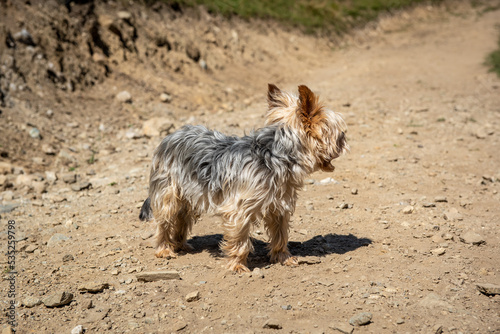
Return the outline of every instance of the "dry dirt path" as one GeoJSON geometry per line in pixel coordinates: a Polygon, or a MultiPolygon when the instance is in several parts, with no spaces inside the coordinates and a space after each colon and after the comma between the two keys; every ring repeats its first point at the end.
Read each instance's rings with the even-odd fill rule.
{"type": "MultiPolygon", "coordinates": [[[[263,229],[254,231],[256,251],[250,258],[251,276],[224,272],[224,261],[218,248],[222,232],[218,218],[205,216],[194,229],[191,242],[196,251],[171,260],[155,259],[151,245],[152,226],[137,219],[140,202],[147,195],[147,172],[151,153],[160,137],[132,139],[125,130],[112,138],[103,136],[103,148],[108,144],[118,148],[101,149],[94,165],[80,167],[76,183],[64,172],[43,197],[24,202],[14,212],[2,217],[2,228],[6,230],[6,219],[15,219],[19,238],[17,258],[18,333],[68,333],[79,324],[90,333],[337,333],[343,332],[366,333],[496,333],[500,331],[500,296],[487,296],[477,291],[476,283],[500,284],[500,156],[500,80],[482,66],[485,55],[495,47],[500,10],[479,15],[468,10],[458,15],[419,8],[409,14],[382,21],[377,29],[356,33],[347,47],[332,53],[321,50],[309,71],[287,73],[278,84],[289,90],[303,83],[320,93],[326,104],[345,115],[352,152],[339,160],[334,174],[315,173],[301,194],[290,234],[290,251],[301,258],[301,266],[294,268],[268,264],[263,229]],[[176,270],[182,279],[143,283],[136,280],[138,273],[159,270],[176,270]],[[51,308],[37,302],[62,290],[74,295],[69,305],[51,308]],[[360,327],[349,326],[349,319],[364,311],[372,314],[371,323],[360,327]],[[96,293],[82,293],[78,289],[93,282],[106,283],[111,287],[96,293]],[[191,292],[198,297],[186,299],[191,292]],[[93,188],[85,189],[87,180],[93,188]]],[[[273,78],[263,78],[259,101],[221,117],[200,113],[193,120],[221,130],[240,134],[262,124],[265,84],[273,78]]],[[[6,292],[9,282],[3,279],[1,289],[6,292]]],[[[6,233],[1,235],[2,245],[7,243],[6,233]]]]}

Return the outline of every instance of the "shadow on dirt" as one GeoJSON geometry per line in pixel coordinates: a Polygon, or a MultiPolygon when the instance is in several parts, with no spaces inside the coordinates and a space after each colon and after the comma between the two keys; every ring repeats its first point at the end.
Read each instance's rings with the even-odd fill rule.
{"type": "MultiPolygon", "coordinates": [[[[318,235],[304,242],[289,241],[288,246],[292,255],[300,257],[313,256],[319,257],[331,254],[344,254],[355,250],[358,248],[370,245],[373,240],[366,238],[359,238],[351,234],[347,235],[328,234],[326,235],[318,235]]],[[[199,253],[207,250],[212,256],[219,257],[224,256],[219,246],[223,239],[222,233],[202,236],[195,236],[188,241],[194,248],[193,253],[199,253]]],[[[268,243],[261,240],[252,238],[254,249],[253,253],[249,257],[249,267],[261,267],[269,264],[268,247],[268,243]]]]}

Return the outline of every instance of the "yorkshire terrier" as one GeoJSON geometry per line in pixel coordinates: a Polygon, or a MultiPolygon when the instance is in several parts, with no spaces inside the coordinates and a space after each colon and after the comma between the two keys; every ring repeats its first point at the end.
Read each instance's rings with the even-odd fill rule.
{"type": "Polygon", "coordinates": [[[222,215],[224,222],[224,239],[221,246],[229,260],[227,267],[231,270],[239,272],[250,271],[247,267],[247,258],[253,247],[250,235],[251,227],[262,222],[270,238],[269,253],[271,262],[294,266],[298,263],[297,258],[292,256],[288,249],[289,220],[296,206],[297,194],[307,176],[317,170],[329,172],[334,171],[333,160],[350,150],[345,137],[346,125],[339,114],[327,109],[318,101],[318,97],[305,84],[298,87],[299,96],[281,90],[273,84],[268,84],[268,100],[269,108],[266,119],[266,126],[242,137],[230,136],[199,126],[188,125],[164,138],[154,153],[150,172],[149,197],[141,207],[140,220],[149,220],[153,217],[156,224],[156,257],[176,257],[176,251],[189,251],[193,249],[187,242],[188,233],[201,214],[207,212],[222,215]]]}

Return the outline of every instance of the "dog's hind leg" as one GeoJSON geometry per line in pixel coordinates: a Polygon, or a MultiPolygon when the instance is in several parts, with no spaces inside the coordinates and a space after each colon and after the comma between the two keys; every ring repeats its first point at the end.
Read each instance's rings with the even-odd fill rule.
{"type": "Polygon", "coordinates": [[[299,264],[297,258],[292,256],[288,249],[288,243],[289,225],[290,213],[285,213],[282,215],[267,217],[265,220],[265,226],[270,237],[269,253],[272,263],[280,263],[285,265],[294,266],[299,264]]]}

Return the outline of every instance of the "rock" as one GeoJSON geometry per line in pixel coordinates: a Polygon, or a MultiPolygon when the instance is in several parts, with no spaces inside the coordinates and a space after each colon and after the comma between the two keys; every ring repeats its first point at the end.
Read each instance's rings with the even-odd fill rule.
{"type": "Polygon", "coordinates": [[[47,243],[47,247],[51,247],[60,245],[61,243],[65,242],[70,239],[70,238],[62,234],[56,233],[49,239],[47,243]]]}
{"type": "Polygon", "coordinates": [[[321,261],[319,258],[315,257],[302,257],[298,259],[298,263],[299,265],[303,264],[312,265],[321,263],[321,261]]]}
{"type": "Polygon", "coordinates": [[[138,132],[137,130],[131,129],[132,130],[128,130],[125,134],[125,137],[129,139],[139,139],[143,137],[143,134],[138,132]]]}
{"type": "Polygon", "coordinates": [[[116,95],[116,98],[119,102],[124,103],[132,103],[132,98],[131,94],[127,91],[122,91],[116,95]]]}
{"type": "Polygon", "coordinates": [[[36,194],[40,194],[48,192],[47,191],[47,183],[44,181],[33,181],[32,184],[33,189],[36,194]]]}
{"type": "Polygon", "coordinates": [[[444,212],[443,217],[445,219],[451,221],[459,220],[463,220],[463,218],[462,214],[460,214],[456,208],[450,208],[449,210],[444,212]]]}
{"type": "Polygon", "coordinates": [[[51,184],[53,184],[58,179],[56,173],[52,171],[45,171],[45,179],[51,184]]]}
{"type": "Polygon", "coordinates": [[[11,203],[13,204],[0,205],[0,213],[7,213],[11,212],[15,209],[21,205],[16,203],[11,203]]]}
{"type": "Polygon", "coordinates": [[[433,293],[431,293],[424,297],[418,304],[418,306],[431,309],[442,309],[447,311],[451,309],[452,307],[451,305],[443,300],[437,295],[433,293]]]}
{"type": "Polygon", "coordinates": [[[35,297],[29,296],[30,297],[26,297],[22,302],[22,305],[27,308],[31,308],[41,304],[42,302],[40,299],[35,297]]]}
{"type": "Polygon", "coordinates": [[[260,278],[264,278],[265,276],[262,270],[263,269],[258,268],[254,268],[254,270],[252,272],[252,277],[260,278]]]}
{"type": "Polygon", "coordinates": [[[201,53],[199,49],[193,42],[189,42],[186,46],[186,53],[189,58],[196,62],[200,59],[201,55],[201,53]]]}
{"type": "Polygon", "coordinates": [[[169,134],[175,127],[173,122],[170,119],[161,117],[154,117],[143,123],[143,127],[142,130],[144,135],[148,137],[165,136],[169,134]]]}
{"type": "Polygon", "coordinates": [[[130,20],[132,18],[132,14],[130,12],[126,11],[118,11],[117,15],[118,17],[119,18],[123,20],[130,20]]]}
{"type": "Polygon", "coordinates": [[[76,174],[72,173],[66,173],[62,175],[62,179],[64,183],[71,184],[76,183],[77,178],[76,174]]]}
{"type": "Polygon", "coordinates": [[[345,323],[342,323],[338,322],[340,323],[335,323],[330,325],[329,327],[333,329],[335,331],[337,331],[344,334],[352,334],[354,330],[354,328],[345,323]]]}
{"type": "Polygon", "coordinates": [[[436,196],[434,199],[435,202],[448,202],[446,197],[444,196],[436,196]]]}
{"type": "Polygon", "coordinates": [[[1,334],[15,334],[16,331],[9,325],[5,325],[7,326],[3,327],[1,334]]]}
{"type": "Polygon", "coordinates": [[[13,170],[13,165],[7,162],[3,161],[4,162],[0,162],[0,175],[2,175],[11,174],[13,170]]]}
{"type": "Polygon", "coordinates": [[[441,255],[445,254],[446,250],[446,249],[441,247],[436,249],[431,250],[431,252],[432,254],[440,256],[441,255]]]}
{"type": "Polygon", "coordinates": [[[33,244],[31,244],[27,246],[24,251],[27,253],[33,253],[37,248],[38,250],[38,246],[33,244]]]}
{"type": "Polygon", "coordinates": [[[352,188],[351,190],[351,194],[356,195],[358,194],[358,189],[356,188],[352,188]]]}
{"type": "Polygon", "coordinates": [[[482,236],[474,232],[470,231],[460,236],[460,240],[465,243],[469,244],[478,245],[485,243],[485,241],[482,236]]]}
{"type": "Polygon", "coordinates": [[[39,130],[36,128],[31,128],[29,132],[30,137],[31,137],[35,139],[41,139],[41,135],[39,130]]]}
{"type": "Polygon", "coordinates": [[[186,302],[191,302],[196,301],[200,299],[200,295],[199,291],[195,291],[188,294],[187,294],[185,298],[186,302]]]}
{"type": "Polygon", "coordinates": [[[66,305],[70,303],[73,299],[73,294],[65,291],[61,292],[58,292],[53,294],[46,297],[42,300],[43,304],[47,307],[57,307],[66,305]]]}
{"type": "Polygon", "coordinates": [[[22,30],[14,34],[13,37],[15,41],[22,43],[29,46],[34,46],[36,45],[33,40],[32,36],[27,30],[23,28],[22,30]]]}
{"type": "Polygon", "coordinates": [[[405,206],[407,207],[403,208],[402,213],[405,214],[409,214],[413,213],[415,209],[414,208],[413,206],[405,206]]]}
{"type": "Polygon", "coordinates": [[[333,178],[329,177],[326,178],[319,181],[321,182],[318,182],[322,185],[326,185],[332,183],[336,182],[335,181],[333,178]]]}
{"type": "Polygon", "coordinates": [[[87,181],[81,181],[83,182],[79,182],[71,186],[71,188],[72,190],[77,192],[82,190],[89,189],[91,187],[91,183],[87,181]]]}
{"type": "Polygon", "coordinates": [[[280,323],[277,319],[269,319],[264,323],[263,328],[268,329],[282,329],[282,325],[280,323]]]}
{"type": "Polygon", "coordinates": [[[33,175],[21,174],[16,177],[15,183],[17,186],[21,186],[25,185],[28,186],[32,186],[33,181],[37,178],[33,175]]]}
{"type": "Polygon", "coordinates": [[[154,281],[165,280],[175,280],[180,279],[180,275],[179,272],[171,270],[163,270],[165,271],[145,272],[144,272],[136,274],[136,277],[138,281],[150,282],[154,281]]]}
{"type": "Polygon", "coordinates": [[[82,325],[79,325],[75,327],[71,330],[71,334],[80,334],[84,333],[84,329],[82,325]]]}
{"type": "Polygon", "coordinates": [[[173,100],[172,99],[171,95],[170,95],[166,93],[162,93],[161,95],[160,93],[160,101],[164,103],[169,103],[173,100]]]}
{"type": "Polygon", "coordinates": [[[111,284],[104,282],[105,283],[89,282],[78,287],[78,291],[80,291],[82,293],[88,292],[92,293],[96,293],[101,292],[105,289],[108,289],[110,285],[111,284]]]}
{"type": "Polygon", "coordinates": [[[42,146],[42,152],[46,154],[47,155],[55,155],[56,153],[56,149],[52,145],[45,143],[42,146]]]}
{"type": "Polygon", "coordinates": [[[176,332],[180,331],[186,328],[188,325],[187,323],[181,320],[175,321],[172,325],[171,329],[176,332]]]}
{"type": "Polygon", "coordinates": [[[431,202],[426,202],[428,203],[424,203],[423,202],[422,207],[427,208],[433,207],[437,206],[435,204],[431,202]]]}
{"type": "Polygon", "coordinates": [[[63,262],[67,262],[74,261],[74,256],[70,254],[67,254],[63,256],[62,260],[63,262]]]}
{"type": "Polygon", "coordinates": [[[476,288],[482,293],[486,295],[496,295],[500,294],[500,285],[498,285],[487,283],[476,283],[476,288]]]}
{"type": "Polygon", "coordinates": [[[77,159],[71,154],[69,150],[65,149],[61,149],[58,154],[58,158],[60,162],[64,165],[69,166],[76,166],[77,162],[77,159]]]}
{"type": "Polygon", "coordinates": [[[353,326],[361,326],[366,325],[370,323],[372,319],[372,313],[368,312],[363,312],[352,317],[349,321],[349,323],[353,326]]]}

